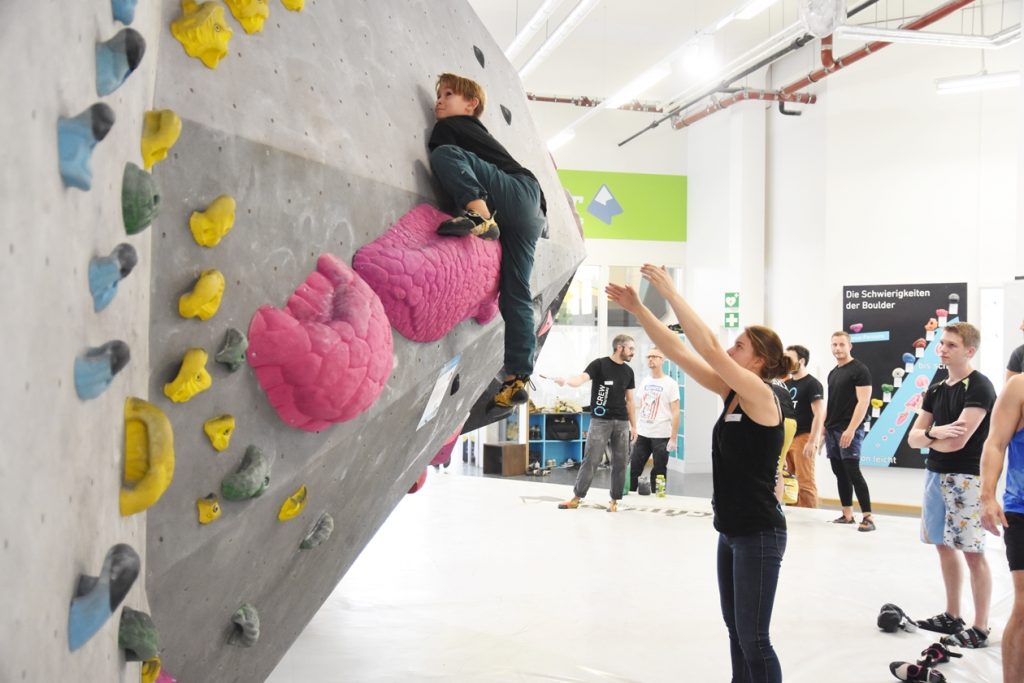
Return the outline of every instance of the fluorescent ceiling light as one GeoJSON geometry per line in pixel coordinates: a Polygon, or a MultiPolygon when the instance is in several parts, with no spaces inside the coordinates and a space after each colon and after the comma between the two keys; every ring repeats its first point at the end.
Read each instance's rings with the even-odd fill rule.
{"type": "Polygon", "coordinates": [[[936,79],[936,93],[941,94],[957,94],[1007,88],[1019,87],[1022,79],[1019,71],[988,74],[984,72],[975,75],[936,79]]]}
{"type": "Polygon", "coordinates": [[[542,5],[515,37],[512,42],[505,50],[505,55],[509,61],[513,61],[557,9],[562,4],[563,0],[546,0],[542,5]]]}
{"type": "Polygon", "coordinates": [[[569,142],[575,137],[575,131],[571,128],[567,128],[556,135],[547,141],[548,150],[552,153],[569,142]]]}
{"type": "Polygon", "coordinates": [[[754,18],[776,2],[778,0],[751,0],[745,7],[737,12],[736,17],[742,20],[748,20],[754,18]]]}
{"type": "Polygon", "coordinates": [[[520,77],[524,78],[549,56],[589,14],[601,0],[581,0],[557,28],[548,37],[528,61],[520,70],[520,77]]]}
{"type": "Polygon", "coordinates": [[[650,69],[636,78],[602,103],[607,108],[617,108],[630,101],[670,75],[671,69],[665,65],[659,65],[650,69]]]}
{"type": "Polygon", "coordinates": [[[942,33],[913,30],[847,25],[838,26],[833,34],[838,38],[856,40],[950,47],[977,48],[1000,48],[1018,41],[1021,36],[1021,28],[1019,24],[993,36],[954,34],[956,33],[942,33]]]}
{"type": "Polygon", "coordinates": [[[732,22],[736,17],[735,13],[732,12],[725,15],[718,20],[711,28],[711,32],[717,32],[721,30],[726,26],[732,22]]]}

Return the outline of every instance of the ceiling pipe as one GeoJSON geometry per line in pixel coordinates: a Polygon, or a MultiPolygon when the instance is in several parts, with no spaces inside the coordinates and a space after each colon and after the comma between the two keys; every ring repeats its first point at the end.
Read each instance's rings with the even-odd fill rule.
{"type": "Polygon", "coordinates": [[[845,25],[837,27],[834,34],[836,38],[855,40],[876,40],[904,44],[966,48],[971,49],[1000,49],[1021,39],[1021,25],[1017,24],[990,36],[916,31],[912,30],[879,28],[845,25]]]}
{"type": "Polygon", "coordinates": [[[829,68],[835,65],[833,54],[833,35],[822,37],[820,48],[820,54],[822,66],[829,68]]]}
{"type": "MultiPolygon", "coordinates": [[[[731,76],[719,84],[692,98],[686,102],[674,107],[666,114],[631,136],[618,143],[620,147],[628,143],[646,132],[655,128],[667,119],[677,119],[679,113],[707,98],[729,88],[731,84],[743,78],[776,61],[789,53],[799,49],[815,38],[810,34],[804,34],[787,45],[765,57],[754,64],[731,76]]],[[[848,11],[847,16],[851,17],[878,3],[880,0],[866,0],[848,11]]]]}
{"type": "MultiPolygon", "coordinates": [[[[777,101],[781,104],[787,102],[803,104],[813,104],[817,101],[816,95],[805,93],[784,93],[777,91],[771,91],[755,90],[745,88],[723,100],[714,100],[703,109],[684,118],[673,121],[673,127],[679,129],[693,124],[717,112],[744,101],[758,100],[763,101],[777,101]]],[[[782,112],[786,113],[796,113],[794,112],[782,112]]]]}
{"type": "MultiPolygon", "coordinates": [[[[589,108],[595,108],[600,106],[606,100],[599,98],[593,98],[585,96],[572,97],[539,95],[530,92],[526,93],[528,100],[547,103],[570,104],[580,107],[589,108]]],[[[662,113],[663,109],[656,104],[644,103],[638,100],[635,100],[617,107],[609,108],[618,110],[637,111],[652,113],[662,113]]]]}
{"type": "MultiPolygon", "coordinates": [[[[824,66],[801,79],[782,88],[781,93],[792,94],[862,59],[867,56],[892,44],[884,41],[874,41],[835,60],[832,66],[824,66]]],[[[974,0],[953,0],[900,27],[905,30],[917,30],[936,22],[974,2],[974,0]]]]}

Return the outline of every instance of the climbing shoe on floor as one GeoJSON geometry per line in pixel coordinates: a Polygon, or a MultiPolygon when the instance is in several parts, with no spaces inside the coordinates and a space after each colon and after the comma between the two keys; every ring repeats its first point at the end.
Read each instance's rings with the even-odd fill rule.
{"type": "Polygon", "coordinates": [[[954,617],[946,611],[927,619],[916,621],[919,627],[926,630],[951,635],[959,633],[965,629],[966,625],[962,619],[958,617],[954,617]]]}
{"type": "Polygon", "coordinates": [[[501,234],[494,217],[485,218],[473,211],[467,210],[461,214],[444,221],[438,226],[437,234],[445,236],[460,236],[473,235],[485,240],[497,240],[501,234]]]}
{"type": "Polygon", "coordinates": [[[504,408],[508,408],[525,403],[529,400],[529,395],[527,387],[531,382],[528,375],[515,375],[512,379],[504,380],[499,391],[493,400],[496,405],[504,408]]]}
{"type": "Polygon", "coordinates": [[[940,664],[949,662],[954,658],[961,658],[963,655],[950,650],[944,645],[940,643],[934,643],[921,652],[922,656],[917,662],[918,665],[924,667],[931,667],[940,664]]]}
{"type": "Polygon", "coordinates": [[[890,665],[890,671],[896,678],[902,681],[919,681],[929,683],[946,683],[946,678],[942,673],[934,669],[929,668],[906,662],[892,662],[890,665]]]}
{"type": "Polygon", "coordinates": [[[918,628],[916,624],[901,608],[894,604],[890,603],[885,603],[882,607],[879,615],[877,619],[877,624],[880,629],[889,633],[893,633],[901,629],[908,632],[916,632],[918,628]]]}
{"type": "Polygon", "coordinates": [[[973,649],[987,647],[987,640],[989,633],[976,627],[971,627],[944,637],[940,639],[941,644],[973,649]]]}
{"type": "Polygon", "coordinates": [[[581,500],[580,498],[574,496],[574,497],[566,501],[558,503],[558,509],[576,509],[580,506],[581,500]]]}

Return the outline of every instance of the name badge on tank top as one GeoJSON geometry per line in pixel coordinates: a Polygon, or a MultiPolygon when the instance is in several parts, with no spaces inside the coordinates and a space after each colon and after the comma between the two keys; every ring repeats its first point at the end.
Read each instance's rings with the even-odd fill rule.
{"type": "Polygon", "coordinates": [[[740,422],[742,419],[742,414],[736,413],[730,413],[725,415],[725,422],[740,422]]]}
{"type": "Polygon", "coordinates": [[[604,382],[604,385],[610,386],[614,385],[614,380],[609,380],[604,382]]]}

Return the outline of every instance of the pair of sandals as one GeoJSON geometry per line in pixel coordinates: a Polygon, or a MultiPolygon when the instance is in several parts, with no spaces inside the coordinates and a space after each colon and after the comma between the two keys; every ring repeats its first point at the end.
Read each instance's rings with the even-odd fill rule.
{"type": "MultiPolygon", "coordinates": [[[[872,519],[871,515],[864,516],[861,522],[858,526],[858,531],[865,532],[875,531],[876,527],[872,519]]],[[[854,524],[856,520],[852,517],[848,518],[841,516],[832,521],[833,523],[840,524],[854,524]]]]}
{"type": "Polygon", "coordinates": [[[952,651],[940,643],[934,643],[921,652],[922,658],[918,660],[916,664],[905,662],[891,662],[890,667],[891,673],[898,679],[904,681],[918,681],[928,683],[946,683],[946,678],[942,673],[931,667],[941,664],[950,662],[953,658],[959,658],[964,655],[952,651]]]}

